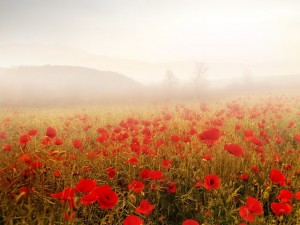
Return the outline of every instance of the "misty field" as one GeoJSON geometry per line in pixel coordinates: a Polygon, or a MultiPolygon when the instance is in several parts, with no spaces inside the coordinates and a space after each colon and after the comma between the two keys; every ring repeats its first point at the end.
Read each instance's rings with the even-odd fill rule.
{"type": "Polygon", "coordinates": [[[194,102],[161,104],[135,104],[51,108],[13,107],[0,109],[0,183],[0,224],[73,224],[152,225],[243,224],[280,224],[291,225],[300,224],[300,96],[296,95],[270,95],[247,96],[216,102],[194,102]]]}

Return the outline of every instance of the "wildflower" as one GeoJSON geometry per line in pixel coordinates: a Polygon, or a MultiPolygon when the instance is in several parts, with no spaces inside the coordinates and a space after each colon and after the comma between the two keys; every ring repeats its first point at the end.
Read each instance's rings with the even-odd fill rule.
{"type": "Polygon", "coordinates": [[[249,176],[246,172],[244,175],[243,173],[240,177],[240,179],[245,180],[243,181],[248,181],[249,177],[249,176]]]}
{"type": "Polygon", "coordinates": [[[273,212],[276,216],[281,215],[288,214],[292,212],[292,206],[287,203],[284,203],[274,202],[272,203],[271,204],[271,208],[273,212]]]}
{"type": "Polygon", "coordinates": [[[300,143],[300,134],[297,134],[297,136],[296,134],[294,138],[297,143],[300,143]]]}
{"type": "Polygon", "coordinates": [[[225,144],[224,147],[224,149],[230,153],[231,154],[235,156],[239,157],[244,155],[243,150],[239,145],[235,144],[225,144]]]}
{"type": "Polygon", "coordinates": [[[128,163],[135,165],[139,163],[139,161],[137,157],[135,156],[132,157],[127,160],[128,163]]]}
{"type": "Polygon", "coordinates": [[[218,189],[220,186],[220,180],[218,176],[213,174],[209,174],[205,176],[204,177],[204,181],[203,185],[207,190],[218,189]]]}
{"type": "MultiPolygon", "coordinates": [[[[110,186],[106,185],[102,186],[98,186],[93,189],[88,195],[90,199],[96,199],[101,209],[112,209],[116,204],[118,200],[118,197],[116,193],[112,190],[110,186]]],[[[87,201],[87,196],[85,200],[87,201]]]]}
{"type": "Polygon", "coordinates": [[[3,145],[2,149],[6,151],[11,151],[12,150],[12,146],[8,144],[4,144],[6,145],[3,145]]]}
{"type": "Polygon", "coordinates": [[[23,135],[22,135],[19,140],[20,145],[21,144],[25,144],[26,145],[31,139],[31,137],[27,134],[23,135]]]}
{"type": "Polygon", "coordinates": [[[37,135],[37,131],[38,130],[32,129],[28,131],[28,135],[31,136],[36,136],[37,135]]]}
{"type": "Polygon", "coordinates": [[[116,175],[116,170],[113,168],[111,167],[106,170],[108,178],[113,179],[116,175]]]}
{"type": "Polygon", "coordinates": [[[142,200],[140,204],[136,209],[135,212],[147,215],[151,213],[154,208],[154,206],[147,201],[149,200],[142,200]]]}
{"type": "Polygon", "coordinates": [[[63,191],[56,193],[50,195],[51,197],[56,198],[60,200],[67,200],[71,198],[73,198],[73,197],[75,193],[75,189],[71,187],[68,187],[63,190],[63,191]]]}
{"type": "Polygon", "coordinates": [[[143,225],[144,221],[142,220],[137,216],[133,215],[130,215],[126,217],[124,221],[123,225],[143,225]]]}
{"type": "Polygon", "coordinates": [[[278,170],[274,169],[272,169],[270,175],[270,179],[272,182],[277,183],[281,186],[283,186],[287,183],[286,182],[285,183],[286,179],[283,173],[278,170]]]}
{"type": "Polygon", "coordinates": [[[162,163],[162,168],[166,169],[170,169],[172,165],[172,160],[166,159],[164,159],[162,163]]]}
{"type": "Polygon", "coordinates": [[[52,127],[48,127],[46,131],[46,136],[52,139],[55,137],[56,137],[56,129],[52,127]]]}
{"type": "Polygon", "coordinates": [[[75,188],[69,187],[65,188],[63,191],[56,193],[54,193],[50,195],[51,197],[56,198],[60,200],[62,200],[68,203],[68,204],[71,208],[75,208],[74,197],[75,192],[75,188]]]}
{"type": "Polygon", "coordinates": [[[87,193],[91,191],[96,187],[96,182],[97,184],[96,180],[85,179],[81,179],[77,184],[76,187],[76,191],[79,192],[87,193]]]}
{"type": "Polygon", "coordinates": [[[168,186],[167,191],[169,193],[175,193],[177,189],[176,186],[177,185],[173,182],[170,182],[168,186]]]}
{"type": "Polygon", "coordinates": [[[196,221],[191,219],[186,219],[188,220],[183,221],[182,225],[198,225],[200,224],[196,221]]]}
{"type": "Polygon", "coordinates": [[[204,154],[200,157],[205,161],[210,161],[212,159],[212,155],[210,154],[204,154]]]}
{"type": "Polygon", "coordinates": [[[209,146],[214,144],[214,142],[216,142],[219,138],[221,134],[220,130],[217,128],[208,128],[210,129],[205,130],[201,133],[198,136],[199,140],[201,140],[205,141],[206,144],[209,145],[209,146]]]}
{"type": "Polygon", "coordinates": [[[171,136],[171,140],[174,142],[179,142],[180,141],[180,137],[176,134],[171,136]]]}
{"type": "Polygon", "coordinates": [[[276,196],[276,199],[280,199],[282,203],[283,201],[283,203],[286,202],[291,202],[291,200],[293,197],[293,193],[291,191],[287,190],[281,190],[279,194],[279,195],[276,196]]]}
{"type": "Polygon", "coordinates": [[[145,186],[144,183],[140,182],[142,181],[133,180],[128,186],[129,190],[131,190],[137,193],[138,193],[142,192],[145,186]]]}
{"type": "Polygon", "coordinates": [[[261,203],[256,199],[250,196],[247,197],[246,206],[241,206],[239,209],[239,213],[242,218],[246,221],[248,222],[252,222],[255,221],[255,216],[257,215],[261,215],[263,212],[263,208],[261,203]]]}
{"type": "Polygon", "coordinates": [[[72,141],[73,147],[77,149],[81,148],[82,146],[82,142],[80,140],[76,139],[72,141]]]}
{"type": "Polygon", "coordinates": [[[59,178],[61,176],[61,172],[59,170],[55,170],[57,171],[54,171],[54,176],[55,178],[59,178]]]}

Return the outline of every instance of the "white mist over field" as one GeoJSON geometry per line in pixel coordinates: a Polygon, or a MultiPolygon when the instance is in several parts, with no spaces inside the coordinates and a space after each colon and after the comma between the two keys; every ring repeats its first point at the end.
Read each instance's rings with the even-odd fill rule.
{"type": "Polygon", "coordinates": [[[52,96],[53,99],[80,99],[86,101],[104,99],[113,96],[146,96],[164,93],[165,95],[195,97],[208,90],[242,90],[256,88],[260,89],[296,88],[300,87],[300,2],[295,0],[240,1],[236,0],[190,0],[186,1],[176,0],[132,0],[128,1],[116,0],[107,1],[91,0],[84,1],[76,0],[47,0],[43,1],[33,0],[1,0],[0,5],[0,73],[1,102],[28,101],[34,102],[43,101],[43,96],[52,96]]]}

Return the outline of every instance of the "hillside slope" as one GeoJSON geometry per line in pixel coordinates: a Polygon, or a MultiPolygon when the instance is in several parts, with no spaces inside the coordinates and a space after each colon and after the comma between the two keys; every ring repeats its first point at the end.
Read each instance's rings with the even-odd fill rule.
{"type": "Polygon", "coordinates": [[[109,71],[101,71],[84,67],[68,66],[48,66],[23,66],[12,68],[0,69],[0,94],[1,92],[0,102],[4,103],[7,102],[32,102],[36,103],[53,101],[62,102],[86,102],[104,99],[110,99],[122,97],[129,97],[139,92],[142,87],[141,84],[121,74],[109,71]]]}

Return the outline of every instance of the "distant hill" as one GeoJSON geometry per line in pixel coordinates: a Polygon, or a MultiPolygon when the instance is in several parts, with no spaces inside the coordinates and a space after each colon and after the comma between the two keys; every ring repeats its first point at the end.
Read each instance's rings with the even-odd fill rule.
{"type": "Polygon", "coordinates": [[[22,103],[42,104],[53,103],[59,103],[63,104],[67,102],[76,103],[100,101],[101,100],[110,100],[122,97],[123,98],[129,98],[139,93],[143,86],[138,82],[119,73],[108,71],[101,71],[84,67],[68,66],[59,66],[48,65],[44,66],[23,66],[4,69],[0,69],[0,103],[8,103],[8,102],[17,104],[22,103]]]}
{"type": "MultiPolygon", "coordinates": [[[[115,71],[128,76],[142,83],[149,85],[162,83],[165,78],[166,69],[171,69],[180,80],[187,82],[192,82],[195,72],[195,67],[196,63],[194,60],[188,61],[178,61],[154,63],[137,60],[111,57],[88,52],[75,48],[59,45],[27,44],[0,44],[0,67],[4,67],[26,65],[32,65],[39,66],[47,64],[56,65],[72,65],[108,71],[115,71]]],[[[273,75],[282,74],[300,74],[300,60],[294,62],[286,61],[277,62],[269,61],[252,64],[248,62],[241,63],[229,61],[224,62],[212,61],[207,61],[199,56],[198,62],[204,62],[208,69],[205,75],[210,79],[226,79],[230,77],[237,79],[243,75],[246,70],[251,70],[255,76],[273,75]]]]}

